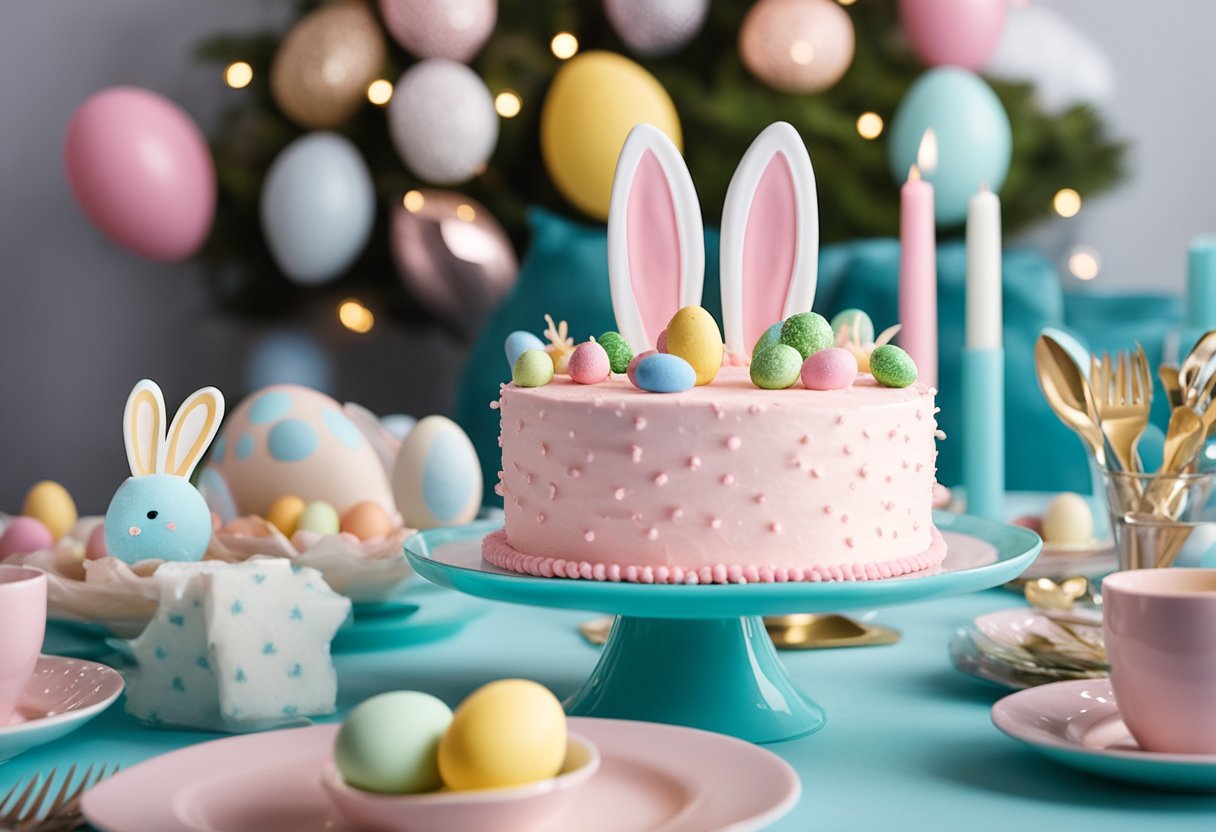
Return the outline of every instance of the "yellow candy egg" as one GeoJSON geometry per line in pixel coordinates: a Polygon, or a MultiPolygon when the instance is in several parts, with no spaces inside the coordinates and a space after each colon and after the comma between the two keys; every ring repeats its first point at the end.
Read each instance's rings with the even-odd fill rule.
{"type": "Polygon", "coordinates": [[[37,519],[46,526],[56,541],[60,539],[76,525],[78,518],[76,505],[67,490],[57,482],[45,480],[37,483],[27,492],[22,509],[22,515],[37,519]]]}
{"type": "Polygon", "coordinates": [[[284,495],[277,498],[271,505],[266,516],[266,520],[277,528],[287,537],[291,537],[298,528],[300,519],[306,507],[305,501],[299,497],[292,495],[284,495]]]}
{"type": "Polygon", "coordinates": [[[667,329],[666,352],[684,359],[691,365],[696,373],[696,386],[706,385],[713,380],[722,364],[723,356],[723,340],[716,321],[703,307],[689,306],[679,310],[669,322],[667,329]]]}
{"type": "Polygon", "coordinates": [[[366,501],[356,504],[341,515],[340,530],[352,534],[362,540],[367,540],[387,537],[393,528],[393,522],[388,513],[380,504],[373,501],[366,501]]]}
{"type": "Polygon", "coordinates": [[[541,781],[556,776],[563,765],[567,742],[566,718],[560,703],[546,687],[528,680],[508,679],[490,683],[470,694],[456,710],[452,722],[439,743],[438,760],[440,774],[447,788],[458,790],[501,788],[541,781]]]}

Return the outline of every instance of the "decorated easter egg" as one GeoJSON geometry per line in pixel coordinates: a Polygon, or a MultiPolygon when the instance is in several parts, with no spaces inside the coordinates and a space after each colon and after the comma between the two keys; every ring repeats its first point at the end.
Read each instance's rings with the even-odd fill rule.
{"type": "Polygon", "coordinates": [[[411,691],[397,691],[380,694],[364,701],[352,709],[338,732],[334,747],[334,762],[343,779],[351,786],[368,791],[390,794],[413,794],[438,790],[442,785],[438,767],[438,748],[440,740],[452,721],[452,711],[439,699],[426,693],[411,691]]]}
{"type": "Polygon", "coordinates": [[[813,354],[806,359],[801,368],[801,378],[805,388],[813,390],[828,390],[845,389],[852,385],[858,373],[858,365],[853,353],[846,349],[837,347],[832,347],[813,354]]]}
{"type": "MultiPolygon", "coordinates": [[[[390,511],[393,503],[387,474],[374,447],[336,401],[323,393],[299,385],[285,384],[264,388],[249,396],[227,419],[212,449],[211,458],[202,476],[212,472],[222,478],[228,497],[240,515],[266,516],[272,503],[282,495],[293,494],[306,503],[322,499],[341,512],[360,501],[375,500],[390,511]]],[[[225,516],[224,512],[211,498],[222,491],[210,483],[205,490],[212,509],[225,516]]]]}
{"type": "Polygon", "coordinates": [[[832,327],[825,318],[815,312],[806,312],[793,315],[783,322],[780,337],[781,343],[791,346],[798,350],[804,360],[815,352],[833,346],[835,341],[832,327]]]}
{"type": "Polygon", "coordinates": [[[297,529],[302,515],[307,505],[304,500],[294,495],[285,495],[278,498],[273,502],[266,515],[266,520],[280,530],[285,536],[290,537],[297,529]]]}
{"type": "Polygon", "coordinates": [[[87,540],[85,554],[86,558],[90,560],[99,560],[109,556],[109,552],[105,544],[105,534],[104,523],[99,523],[94,527],[87,540]]]}
{"type": "Polygon", "coordinates": [[[752,353],[753,360],[763,350],[781,343],[781,333],[784,322],[777,322],[768,328],[757,341],[753,348],[752,353]]]}
{"type": "Polygon", "coordinates": [[[681,357],[691,365],[696,373],[696,385],[701,386],[711,382],[721,367],[723,356],[723,340],[716,321],[708,311],[698,306],[689,306],[681,309],[673,316],[667,327],[666,352],[681,357]]]}
{"type": "Polygon", "coordinates": [[[77,508],[72,498],[66,489],[58,483],[50,480],[43,480],[31,487],[23,502],[22,515],[38,519],[51,533],[56,542],[75,526],[78,520],[77,508]]]}
{"type": "Polygon", "coordinates": [[[352,534],[361,540],[377,539],[387,537],[394,527],[393,520],[380,504],[373,501],[365,501],[349,508],[340,518],[340,531],[352,534]]]}
{"type": "Polygon", "coordinates": [[[1051,544],[1077,545],[1092,542],[1094,535],[1094,521],[1092,511],[1086,499],[1078,494],[1065,492],[1054,497],[1047,506],[1042,519],[1042,533],[1044,541],[1051,544]]]}
{"type": "Polygon", "coordinates": [[[831,325],[835,336],[839,338],[846,327],[848,328],[848,340],[864,344],[873,343],[875,338],[874,327],[871,319],[867,313],[860,309],[850,308],[837,313],[831,320],[831,325]]]}
{"type": "Polygon", "coordinates": [[[520,354],[513,367],[512,380],[519,387],[538,387],[546,385],[552,380],[555,370],[555,363],[558,359],[541,350],[529,349],[520,354]]]}
{"type": "Polygon", "coordinates": [[[639,362],[648,356],[656,354],[658,350],[647,350],[633,357],[628,364],[626,370],[627,379],[635,386],[639,386],[636,377],[636,368],[639,362]]]}
{"type": "Polygon", "coordinates": [[[696,383],[696,372],[686,360],[678,356],[665,353],[656,352],[642,358],[637,364],[631,379],[636,386],[649,392],[662,393],[670,393],[681,392],[692,388],[696,383]]]}
{"type": "Polygon", "coordinates": [[[520,355],[527,349],[545,350],[545,343],[536,335],[528,331],[518,330],[510,333],[506,338],[504,347],[508,366],[513,368],[520,355]]]}
{"type": "Polygon", "coordinates": [[[300,515],[297,524],[297,531],[307,531],[322,535],[330,535],[337,534],[340,529],[340,517],[334,506],[324,501],[317,500],[307,504],[300,515]]]}
{"type": "Polygon", "coordinates": [[[667,338],[668,336],[667,329],[663,329],[656,338],[655,349],[658,352],[667,353],[667,338]]]}
{"type": "Polygon", "coordinates": [[[749,370],[751,379],[756,386],[765,389],[784,389],[790,387],[798,379],[802,364],[802,358],[797,349],[787,344],[780,343],[760,351],[754,356],[749,370]]]}
{"type": "Polygon", "coordinates": [[[869,359],[870,370],[876,381],[885,386],[895,388],[904,388],[915,382],[917,377],[917,370],[914,360],[900,347],[888,344],[878,347],[871,351],[869,359]]]}
{"type": "Polygon", "coordinates": [[[634,356],[630,345],[620,333],[613,331],[606,331],[600,335],[597,341],[605,350],[610,360],[612,373],[625,373],[634,356]]]}
{"type": "Polygon", "coordinates": [[[566,719],[561,704],[548,689],[531,680],[507,679],[490,683],[473,692],[460,704],[439,744],[438,757],[439,772],[445,785],[454,790],[501,788],[541,781],[556,776],[564,761],[567,743],[566,719]]]}
{"type": "Polygon", "coordinates": [[[456,423],[444,416],[434,415],[422,419],[401,444],[392,473],[392,485],[397,507],[408,527],[423,529],[467,523],[476,517],[481,502],[483,485],[480,463],[475,449],[470,439],[456,423]]]}
{"type": "Polygon", "coordinates": [[[128,478],[116,491],[108,507],[104,522],[106,548],[112,555],[128,564],[153,559],[188,562],[201,560],[212,537],[211,513],[202,495],[183,477],[165,474],[154,474],[128,478]]]}
{"type": "Polygon", "coordinates": [[[14,518],[0,536],[0,561],[15,554],[27,554],[33,552],[52,549],[55,543],[52,533],[39,519],[23,516],[14,518]]]}
{"type": "Polygon", "coordinates": [[[611,364],[608,354],[601,345],[593,341],[589,341],[577,346],[570,357],[568,364],[568,373],[571,379],[580,384],[596,384],[605,380],[611,372],[611,364]]]}

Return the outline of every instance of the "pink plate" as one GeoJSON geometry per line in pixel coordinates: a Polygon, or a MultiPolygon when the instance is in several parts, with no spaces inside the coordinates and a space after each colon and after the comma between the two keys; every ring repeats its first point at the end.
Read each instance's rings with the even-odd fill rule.
{"type": "MultiPolygon", "coordinates": [[[[627,721],[571,717],[570,730],[589,739],[600,750],[601,768],[584,786],[556,826],[585,832],[624,832],[660,829],[677,832],[730,828],[734,832],[764,828],[790,811],[800,797],[800,781],[790,766],[771,752],[734,738],[684,727],[627,721]]],[[[347,829],[323,791],[320,782],[329,761],[337,724],[331,724],[226,738],[182,749],[139,764],[101,783],[83,796],[83,812],[91,824],[105,832],[258,832],[272,828],[305,832],[347,829]]]]}
{"type": "Polygon", "coordinates": [[[55,740],[79,728],[112,704],[123,690],[124,684],[120,673],[105,665],[72,658],[42,655],[38,658],[33,676],[27,686],[14,714],[6,724],[0,724],[0,764],[29,749],[55,740]]]}

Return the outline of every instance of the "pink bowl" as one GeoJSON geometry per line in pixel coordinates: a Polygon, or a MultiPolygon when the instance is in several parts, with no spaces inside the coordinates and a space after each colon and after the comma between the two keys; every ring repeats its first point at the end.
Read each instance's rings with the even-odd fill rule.
{"type": "Polygon", "coordinates": [[[600,768],[600,754],[588,739],[571,734],[568,738],[566,759],[561,772],[554,778],[517,787],[471,791],[445,791],[413,795],[382,795],[359,790],[345,783],[331,761],[320,778],[323,789],[341,815],[360,829],[379,830],[409,830],[413,832],[461,832],[468,829],[484,832],[537,832],[554,826],[579,790],[600,768]]]}

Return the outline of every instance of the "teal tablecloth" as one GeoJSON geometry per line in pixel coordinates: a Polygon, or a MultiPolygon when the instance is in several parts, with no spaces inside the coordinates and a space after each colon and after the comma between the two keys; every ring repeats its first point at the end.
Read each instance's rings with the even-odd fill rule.
{"type": "MultiPolygon", "coordinates": [[[[989,708],[1004,691],[956,672],[949,664],[945,645],[955,627],[976,615],[1020,603],[1018,597],[1001,589],[982,593],[881,610],[877,621],[903,631],[903,640],[894,646],[782,653],[793,677],[828,710],[828,724],[816,736],[769,747],[796,767],[803,784],[802,800],[774,830],[982,829],[986,832],[1048,828],[1060,830],[1155,830],[1209,828],[1216,820],[1216,798],[1151,792],[1091,778],[1055,764],[999,733],[989,722],[989,708]]],[[[489,612],[451,640],[396,651],[337,657],[343,710],[374,694],[403,687],[429,691],[454,704],[483,682],[507,676],[532,677],[564,696],[575,690],[596,661],[597,650],[584,642],[575,628],[588,615],[492,603],[489,612]]],[[[117,762],[127,765],[186,744],[214,738],[211,734],[146,729],[124,714],[121,703],[75,734],[0,765],[0,794],[28,775],[73,762],[117,762]]]]}

